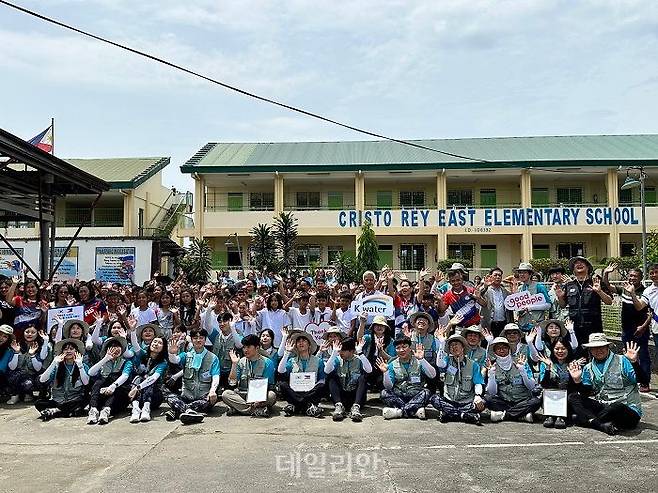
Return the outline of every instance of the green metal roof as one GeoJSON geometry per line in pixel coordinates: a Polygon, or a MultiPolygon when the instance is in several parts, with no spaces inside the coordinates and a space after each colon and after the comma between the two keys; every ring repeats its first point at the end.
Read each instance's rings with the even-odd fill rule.
{"type": "Polygon", "coordinates": [[[658,135],[592,135],[588,136],[555,136],[418,140],[409,141],[431,148],[470,157],[475,160],[463,159],[390,141],[293,142],[269,143],[208,143],[181,167],[182,173],[218,173],[292,171],[326,171],[379,170],[454,168],[453,169],[545,166],[614,166],[622,162],[627,165],[634,162],[658,167],[658,135]]]}
{"type": "Polygon", "coordinates": [[[170,163],[170,157],[139,157],[135,158],[104,158],[82,159],[66,159],[64,160],[76,167],[109,183],[111,189],[128,188],[136,188],[170,163]]]}

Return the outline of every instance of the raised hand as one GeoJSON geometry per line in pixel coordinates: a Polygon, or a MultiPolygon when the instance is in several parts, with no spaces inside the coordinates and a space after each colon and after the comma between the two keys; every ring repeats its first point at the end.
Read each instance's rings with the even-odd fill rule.
{"type": "Polygon", "coordinates": [[[435,336],[441,343],[445,343],[447,336],[448,328],[442,325],[439,325],[435,331],[435,336]]]}
{"type": "Polygon", "coordinates": [[[425,348],[423,344],[417,344],[415,348],[414,354],[417,359],[419,360],[424,359],[425,355],[425,348]]]}
{"type": "Polygon", "coordinates": [[[410,338],[412,334],[412,331],[408,323],[406,321],[402,326],[402,331],[405,336],[410,338]]]}
{"type": "Polygon", "coordinates": [[[522,354],[517,357],[516,364],[517,368],[521,370],[524,369],[527,359],[525,355],[523,354],[522,354]]]}
{"type": "Polygon", "coordinates": [[[530,330],[528,334],[526,334],[526,342],[529,343],[534,342],[537,336],[538,332],[537,328],[535,326],[534,328],[530,330]]]}
{"type": "Polygon", "coordinates": [[[445,276],[443,272],[437,269],[435,277],[435,282],[440,284],[441,282],[445,280],[445,276]]]}
{"type": "Polygon", "coordinates": [[[232,363],[235,364],[237,364],[240,358],[238,354],[235,350],[236,349],[232,349],[229,353],[230,358],[232,363]]]}
{"type": "Polygon", "coordinates": [[[595,277],[593,280],[593,283],[592,290],[596,292],[600,292],[601,290],[601,281],[599,277],[595,277]]]}
{"type": "Polygon", "coordinates": [[[37,342],[31,342],[29,345],[28,352],[30,356],[32,356],[36,355],[39,349],[39,346],[37,342]]]}
{"type": "Polygon", "coordinates": [[[486,340],[493,339],[493,335],[490,330],[490,329],[486,327],[482,327],[481,330],[483,336],[484,336],[486,340]]]}
{"type": "Polygon", "coordinates": [[[635,287],[632,283],[628,282],[625,282],[623,286],[624,291],[631,296],[635,294],[635,287]]]}
{"type": "Polygon", "coordinates": [[[375,336],[375,343],[377,347],[380,351],[384,351],[384,337],[382,336],[375,336]]]}
{"type": "Polygon", "coordinates": [[[294,348],[295,344],[291,339],[287,339],[286,341],[285,350],[288,352],[292,352],[294,348]]]}
{"type": "Polygon", "coordinates": [[[607,266],[606,266],[603,272],[606,273],[610,274],[611,273],[618,269],[618,264],[616,263],[611,263],[607,266]]]}
{"type": "Polygon", "coordinates": [[[324,340],[321,345],[320,347],[320,351],[326,351],[328,350],[330,346],[330,342],[328,340],[324,340]]]}
{"type": "Polygon", "coordinates": [[[78,351],[76,351],[75,356],[75,360],[76,365],[81,366],[83,362],[83,355],[78,351]]]}
{"type": "Polygon", "coordinates": [[[19,344],[16,340],[13,340],[10,346],[12,350],[16,353],[20,353],[21,352],[21,348],[19,344]]]}
{"type": "Polygon", "coordinates": [[[61,363],[64,361],[65,357],[63,353],[60,353],[60,354],[54,357],[54,359],[57,363],[61,363]]]}
{"type": "Polygon", "coordinates": [[[544,363],[545,366],[549,369],[550,369],[553,363],[551,359],[542,354],[539,354],[538,357],[540,362],[544,363]]]}
{"type": "Polygon", "coordinates": [[[341,345],[342,345],[340,341],[339,340],[335,340],[333,344],[333,351],[338,352],[341,350],[341,345]]]}
{"type": "Polygon", "coordinates": [[[449,322],[450,325],[455,326],[459,325],[463,320],[463,315],[459,314],[457,314],[452,317],[449,322]]]}
{"type": "Polygon", "coordinates": [[[491,275],[486,275],[483,280],[483,284],[487,287],[491,286],[493,282],[493,276],[491,275]]]}
{"type": "Polygon", "coordinates": [[[554,286],[554,290],[556,295],[558,298],[562,298],[565,296],[565,292],[561,285],[559,284],[555,284],[554,286]]]}
{"type": "Polygon", "coordinates": [[[172,337],[169,342],[168,348],[168,352],[171,354],[178,354],[179,350],[178,345],[179,339],[172,337]]]}
{"type": "Polygon", "coordinates": [[[581,381],[582,375],[582,369],[580,365],[577,361],[572,361],[568,366],[568,370],[570,375],[575,382],[578,383],[581,381]]]}
{"type": "Polygon", "coordinates": [[[490,359],[488,357],[485,363],[485,367],[489,373],[495,372],[496,366],[495,362],[494,362],[490,359]]]}
{"type": "Polygon", "coordinates": [[[365,345],[365,341],[363,337],[357,342],[355,349],[355,350],[357,354],[361,354],[365,345]]]}
{"type": "Polygon", "coordinates": [[[639,356],[639,347],[637,343],[631,341],[626,344],[626,349],[624,355],[633,363],[637,363],[639,356]]]}
{"type": "Polygon", "coordinates": [[[426,268],[422,268],[419,274],[419,279],[421,279],[422,280],[429,272],[426,268]]]}
{"type": "Polygon", "coordinates": [[[376,364],[379,370],[383,373],[385,373],[387,370],[388,372],[388,366],[386,362],[380,357],[378,357],[376,361],[376,364]]]}
{"type": "Polygon", "coordinates": [[[137,327],[138,323],[138,322],[137,318],[133,316],[129,316],[128,319],[128,325],[131,329],[135,329],[137,327]]]}
{"type": "Polygon", "coordinates": [[[565,322],[565,326],[566,330],[570,333],[573,333],[575,329],[574,328],[574,323],[571,319],[567,319],[565,322]]]}

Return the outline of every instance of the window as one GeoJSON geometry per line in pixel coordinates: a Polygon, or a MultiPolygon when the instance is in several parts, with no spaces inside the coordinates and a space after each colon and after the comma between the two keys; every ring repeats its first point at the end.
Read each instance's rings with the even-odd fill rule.
{"type": "Polygon", "coordinates": [[[656,205],[656,188],[654,187],[645,187],[645,201],[646,205],[656,205]]]}
{"type": "Polygon", "coordinates": [[[380,269],[386,266],[393,268],[393,245],[378,245],[379,267],[380,269]]]}
{"type": "Polygon", "coordinates": [[[329,210],[338,210],[343,209],[344,203],[343,196],[343,192],[327,192],[328,206],[329,210]]]}
{"type": "Polygon", "coordinates": [[[452,259],[459,259],[468,260],[472,263],[474,255],[474,244],[448,244],[448,257],[452,259]]]}
{"type": "Polygon", "coordinates": [[[496,207],[496,189],[481,189],[480,192],[480,207],[496,207]]]}
{"type": "Polygon", "coordinates": [[[425,266],[425,244],[416,244],[414,245],[400,245],[400,266],[401,270],[422,270],[425,266]]]}
{"type": "Polygon", "coordinates": [[[392,209],[392,191],[377,191],[377,209],[392,209]]]}
{"type": "Polygon", "coordinates": [[[473,204],[473,197],[472,190],[448,190],[447,197],[447,205],[450,206],[465,207],[473,204]]]}
{"type": "Polygon", "coordinates": [[[570,258],[576,256],[584,256],[584,243],[559,243],[558,246],[558,258],[570,258]]]}
{"type": "Polygon", "coordinates": [[[331,264],[343,253],[343,247],[341,246],[330,246],[327,248],[328,254],[328,263],[331,264]]]}
{"type": "Polygon", "coordinates": [[[229,192],[228,194],[227,211],[243,211],[243,194],[240,192],[229,192]]]}
{"type": "Polygon", "coordinates": [[[545,244],[537,244],[533,245],[533,249],[532,256],[533,259],[537,259],[550,258],[550,249],[549,245],[545,244]]]}
{"type": "Polygon", "coordinates": [[[482,268],[489,268],[497,266],[497,252],[496,245],[482,245],[481,250],[480,263],[482,268]]]}
{"type": "Polygon", "coordinates": [[[274,192],[250,192],[250,210],[258,211],[261,210],[274,210],[274,192]]]}
{"type": "Polygon", "coordinates": [[[622,257],[631,257],[635,255],[636,251],[636,245],[633,243],[626,243],[622,242],[620,246],[621,246],[621,250],[620,253],[622,257]]]}
{"type": "Polygon", "coordinates": [[[318,245],[297,245],[297,266],[308,266],[312,263],[320,263],[321,259],[321,247],[318,245]]]}
{"type": "Polygon", "coordinates": [[[401,208],[406,208],[425,207],[425,191],[400,191],[399,196],[400,204],[401,208]]]}
{"type": "Polygon", "coordinates": [[[570,205],[573,204],[582,204],[583,201],[582,196],[582,188],[557,188],[557,200],[558,204],[570,205]]]}
{"type": "Polygon", "coordinates": [[[227,245],[227,262],[228,266],[235,267],[242,266],[241,257],[241,251],[239,250],[237,245],[227,245]]]}
{"type": "Polygon", "coordinates": [[[320,209],[320,192],[296,192],[296,205],[298,209],[320,209]]]}
{"type": "Polygon", "coordinates": [[[531,196],[531,200],[532,206],[549,206],[549,193],[548,188],[532,188],[531,196]]]}
{"type": "Polygon", "coordinates": [[[619,190],[619,203],[622,204],[632,204],[633,202],[633,190],[631,189],[628,189],[624,190],[619,190]]]}

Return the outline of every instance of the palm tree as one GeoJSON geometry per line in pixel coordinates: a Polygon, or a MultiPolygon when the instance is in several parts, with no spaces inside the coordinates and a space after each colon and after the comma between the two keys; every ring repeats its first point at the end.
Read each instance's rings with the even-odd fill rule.
{"type": "Polygon", "coordinates": [[[207,240],[201,239],[193,238],[187,252],[179,261],[179,265],[182,271],[185,272],[188,281],[192,283],[206,283],[209,279],[212,268],[212,251],[207,240]]]}
{"type": "Polygon", "coordinates": [[[276,263],[275,240],[271,226],[260,223],[250,230],[251,239],[250,244],[250,251],[252,258],[251,262],[255,267],[269,271],[276,270],[276,263]]]}
{"type": "Polygon", "coordinates": [[[281,270],[289,273],[296,264],[296,240],[298,235],[297,226],[297,219],[293,216],[292,212],[281,212],[274,220],[273,234],[279,259],[281,270]]]}

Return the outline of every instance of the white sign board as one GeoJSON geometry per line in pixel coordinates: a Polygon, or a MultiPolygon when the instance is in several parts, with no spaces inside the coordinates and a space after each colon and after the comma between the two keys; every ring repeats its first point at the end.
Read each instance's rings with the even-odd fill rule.
{"type": "Polygon", "coordinates": [[[388,318],[393,316],[394,312],[393,298],[389,296],[380,294],[374,294],[376,295],[364,296],[363,298],[353,301],[351,305],[351,309],[354,313],[359,314],[364,311],[368,313],[369,317],[373,317],[378,315],[382,315],[388,318]]]}
{"type": "Polygon", "coordinates": [[[537,309],[536,307],[548,303],[542,293],[532,294],[528,291],[522,291],[511,294],[505,298],[505,308],[513,311],[530,310],[537,309]]]}
{"type": "Polygon", "coordinates": [[[268,379],[264,378],[254,378],[249,380],[249,384],[248,389],[246,403],[254,403],[265,402],[267,399],[268,383],[268,379]]]}
{"type": "Polygon", "coordinates": [[[290,373],[290,380],[289,384],[292,390],[299,392],[307,392],[313,389],[316,383],[316,372],[300,372],[296,373],[290,373]]]}
{"type": "Polygon", "coordinates": [[[543,414],[546,416],[550,416],[567,417],[567,390],[543,390],[543,414]]]}
{"type": "Polygon", "coordinates": [[[56,317],[58,316],[63,319],[64,323],[68,320],[73,319],[84,320],[84,306],[68,306],[70,307],[55,308],[49,309],[47,313],[47,326],[48,330],[51,330],[53,326],[57,324],[56,317]]]}
{"type": "Polygon", "coordinates": [[[324,339],[325,332],[332,326],[329,322],[324,321],[318,324],[312,322],[307,324],[304,330],[313,337],[313,338],[318,345],[321,345],[324,339]]]}

